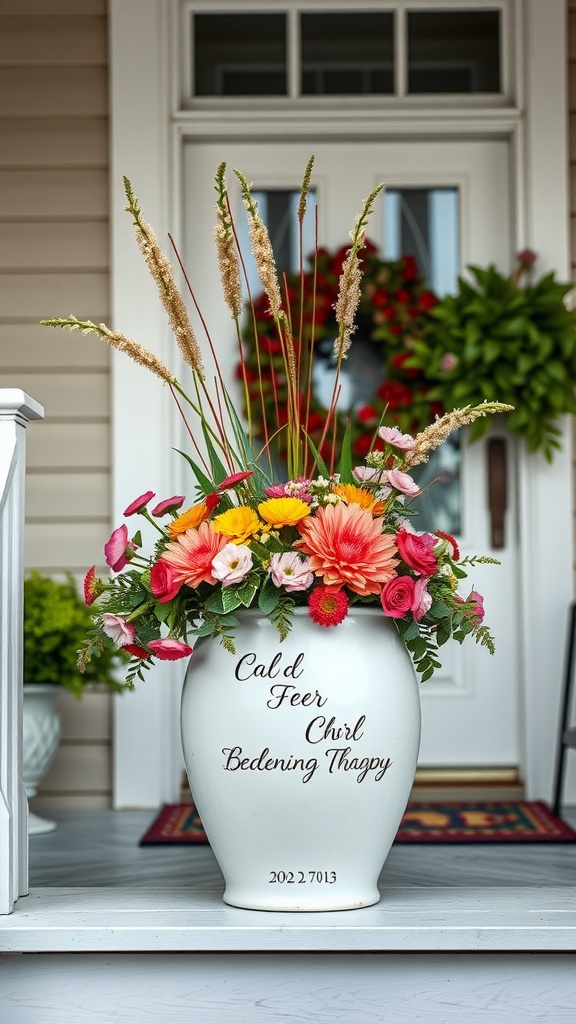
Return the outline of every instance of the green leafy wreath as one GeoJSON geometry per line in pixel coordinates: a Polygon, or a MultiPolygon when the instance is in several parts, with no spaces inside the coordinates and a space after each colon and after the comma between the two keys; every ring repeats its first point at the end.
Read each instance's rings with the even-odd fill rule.
{"type": "MultiPolygon", "coordinates": [[[[363,273],[356,334],[373,346],[382,363],[371,397],[342,412],[333,428],[341,437],[349,420],[354,454],[363,458],[373,442],[374,430],[382,419],[410,434],[422,429],[437,415],[467,405],[496,400],[514,406],[515,411],[507,417],[507,428],[523,438],[529,452],[541,451],[549,462],[560,445],[558,419],[564,413],[576,414],[576,312],[565,304],[573,285],[559,282],[552,271],[533,283],[530,279],[537,256],[530,249],[519,252],[515,272],[508,277],[494,267],[469,266],[467,279],[460,277],[456,294],[439,298],[424,285],[412,255],[394,261],[382,259],[373,243],[366,241],[362,254],[363,273]]],[[[257,435],[266,417],[273,423],[278,409],[280,423],[286,406],[286,388],[281,351],[267,310],[268,298],[263,294],[256,298],[254,316],[247,320],[242,336],[247,368],[246,389],[253,427],[257,435]],[[263,393],[258,386],[258,365],[262,371],[263,393]]],[[[304,291],[302,337],[306,339],[306,351],[328,345],[337,334],[334,312],[338,281],[348,247],[332,251],[321,247],[309,260],[305,273],[285,276],[285,294],[292,318],[299,323],[301,296],[304,291]]],[[[309,431],[313,442],[320,444],[327,412],[319,402],[310,383],[300,399],[309,412],[309,431]]],[[[471,429],[472,441],[483,434],[489,423],[481,418],[471,429]]],[[[278,456],[283,457],[282,433],[277,436],[278,456]]],[[[324,439],[326,451],[333,437],[324,439]]]]}

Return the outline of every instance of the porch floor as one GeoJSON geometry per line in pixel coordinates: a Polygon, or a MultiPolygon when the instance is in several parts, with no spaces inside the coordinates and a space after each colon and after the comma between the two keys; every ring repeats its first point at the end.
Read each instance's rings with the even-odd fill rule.
{"type": "MultiPolygon", "coordinates": [[[[223,890],[222,876],[211,849],[206,846],[158,846],[138,847],[138,841],[153,819],[155,812],[148,810],[115,811],[111,810],[55,810],[42,813],[59,824],[55,833],[30,837],[30,887],[89,887],[172,888],[176,886],[223,890]]],[[[576,881],[576,843],[536,843],[532,844],[456,845],[399,845],[392,848],[380,879],[380,889],[411,886],[440,887],[541,887],[574,886],[576,881]]],[[[576,806],[564,811],[564,819],[576,829],[576,806]]]]}
{"type": "MultiPolygon", "coordinates": [[[[384,1015],[395,1024],[541,1024],[573,1024],[576,1001],[576,844],[465,846],[398,846],[393,848],[380,878],[382,898],[378,905],[351,912],[292,914],[237,910],[222,903],[222,877],[209,847],[138,847],[137,842],[153,817],[153,811],[54,811],[58,831],[30,839],[31,894],[19,900],[15,913],[0,919],[0,1018],[8,1024],[93,1024],[107,1019],[122,1024],[256,1024],[278,1024],[285,1021],[328,1021],[332,1024],[381,1024],[384,1015]]],[[[576,808],[564,817],[576,824],[576,808]]]]}

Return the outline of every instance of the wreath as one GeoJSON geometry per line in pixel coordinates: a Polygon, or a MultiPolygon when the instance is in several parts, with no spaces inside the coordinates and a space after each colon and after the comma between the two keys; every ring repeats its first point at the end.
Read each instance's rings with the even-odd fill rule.
{"type": "MultiPolygon", "coordinates": [[[[416,341],[422,337],[425,319],[438,302],[436,295],[425,286],[413,256],[407,255],[398,260],[383,260],[373,242],[366,240],[361,253],[362,266],[361,293],[351,351],[360,343],[376,371],[371,374],[369,395],[358,398],[352,395],[350,404],[340,403],[333,429],[339,439],[350,422],[353,453],[360,457],[365,455],[373,442],[374,432],[384,414],[388,424],[397,426],[404,432],[418,431],[444,410],[441,403],[427,398],[429,386],[421,370],[406,366],[416,341]]],[[[322,439],[329,401],[323,401],[306,363],[324,366],[329,376],[332,346],[337,330],[334,310],[342,268],[349,246],[333,251],[320,247],[309,257],[304,272],[284,275],[285,305],[294,328],[293,333],[298,358],[305,364],[299,378],[309,383],[301,394],[302,414],[307,413],[308,433],[324,458],[329,452],[334,437],[322,439]]],[[[268,310],[268,297],[263,293],[256,297],[242,333],[245,362],[244,373],[238,367],[238,378],[244,380],[247,411],[252,433],[257,436],[265,436],[264,422],[286,421],[287,391],[281,345],[268,310]]],[[[281,431],[276,440],[278,456],[285,454],[281,431]]]]}

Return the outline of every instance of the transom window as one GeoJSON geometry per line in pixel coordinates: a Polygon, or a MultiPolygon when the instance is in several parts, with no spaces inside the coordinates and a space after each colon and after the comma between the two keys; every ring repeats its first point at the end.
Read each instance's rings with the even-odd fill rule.
{"type": "Polygon", "coordinates": [[[484,96],[489,103],[503,94],[503,34],[507,1],[470,7],[447,0],[440,10],[428,0],[405,0],[385,5],[368,0],[360,11],[351,3],[326,6],[319,0],[317,10],[310,10],[310,3],[270,1],[270,9],[250,10],[250,4],[231,4],[226,0],[209,4],[188,0],[185,10],[188,23],[188,69],[185,106],[209,98],[287,97],[291,99],[338,96],[404,97],[430,95],[484,96]]]}

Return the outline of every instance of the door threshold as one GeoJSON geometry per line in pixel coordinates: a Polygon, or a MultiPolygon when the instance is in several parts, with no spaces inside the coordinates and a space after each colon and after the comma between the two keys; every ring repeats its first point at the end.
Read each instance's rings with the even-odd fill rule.
{"type": "Polygon", "coordinates": [[[410,802],[477,801],[508,801],[524,799],[524,786],[518,769],[506,767],[459,767],[427,768],[423,767],[417,770],[410,798],[410,802]]]}

